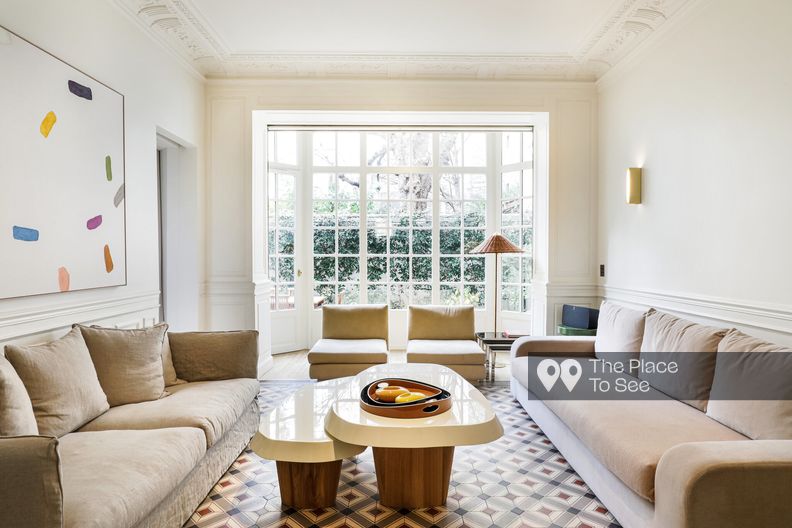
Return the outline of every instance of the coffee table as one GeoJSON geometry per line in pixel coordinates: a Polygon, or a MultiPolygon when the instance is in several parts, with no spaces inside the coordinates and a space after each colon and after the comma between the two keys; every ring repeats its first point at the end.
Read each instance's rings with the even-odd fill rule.
{"type": "Polygon", "coordinates": [[[324,428],[325,418],[330,407],[337,399],[340,392],[346,393],[346,388],[353,378],[342,378],[323,382],[307,384],[285,399],[261,419],[259,430],[250,443],[252,450],[262,457],[276,461],[282,503],[297,509],[312,509],[332,506],[335,502],[343,459],[357,455],[365,450],[365,446],[349,444],[328,436],[324,428]]]}
{"type": "Polygon", "coordinates": [[[381,503],[389,507],[414,509],[442,505],[446,503],[455,446],[472,445],[488,443],[502,437],[503,429],[492,407],[481,392],[449,368],[432,364],[388,364],[371,367],[339,386],[325,419],[325,430],[331,438],[353,445],[372,446],[381,503]],[[360,393],[365,385],[380,378],[407,378],[431,384],[449,390],[453,399],[452,409],[445,413],[427,418],[409,419],[386,418],[370,414],[360,408],[360,393]]]}

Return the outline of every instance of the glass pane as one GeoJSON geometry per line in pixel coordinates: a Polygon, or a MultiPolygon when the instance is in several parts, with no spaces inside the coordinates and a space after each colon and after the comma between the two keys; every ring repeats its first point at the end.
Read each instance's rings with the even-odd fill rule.
{"type": "Polygon", "coordinates": [[[360,226],[360,209],[359,202],[355,201],[342,201],[337,203],[338,221],[339,226],[356,227],[360,226]]]}
{"type": "Polygon", "coordinates": [[[388,285],[368,285],[368,298],[367,302],[373,304],[387,304],[387,297],[388,285]]]}
{"type": "Polygon", "coordinates": [[[296,165],[297,161],[297,139],[296,132],[290,131],[282,131],[277,133],[276,147],[277,153],[276,157],[278,162],[283,164],[296,165]]]}
{"type": "Polygon", "coordinates": [[[522,132],[522,139],[523,144],[522,161],[524,162],[528,162],[533,160],[533,132],[522,132]]]}
{"type": "Polygon", "coordinates": [[[409,175],[403,174],[392,174],[388,176],[389,199],[394,200],[403,200],[408,198],[410,194],[409,192],[408,179],[409,175]]]}
{"type": "Polygon", "coordinates": [[[359,280],[359,272],[360,270],[358,257],[338,257],[338,281],[355,281],[359,280]]]}
{"type": "Polygon", "coordinates": [[[412,290],[412,296],[411,303],[417,305],[424,305],[432,303],[432,296],[431,285],[413,285],[412,290]]]}
{"type": "Polygon", "coordinates": [[[390,309],[405,309],[409,303],[409,289],[408,285],[391,285],[390,290],[390,309]]]}
{"type": "Polygon", "coordinates": [[[286,284],[288,285],[281,285],[277,287],[278,309],[294,309],[294,289],[293,285],[286,284]]]}
{"type": "Polygon", "coordinates": [[[475,133],[464,133],[464,166],[487,166],[487,156],[486,133],[480,132],[475,133]]]}
{"type": "Polygon", "coordinates": [[[388,164],[387,155],[387,137],[385,133],[378,133],[375,132],[366,134],[366,155],[367,165],[372,166],[385,166],[388,164]]]}
{"type": "Polygon", "coordinates": [[[391,231],[390,240],[390,253],[395,254],[405,254],[409,253],[409,230],[397,229],[391,231]]]}
{"type": "Polygon", "coordinates": [[[446,285],[444,284],[440,286],[440,303],[447,305],[461,304],[462,300],[461,287],[454,285],[446,285]]]}
{"type": "Polygon", "coordinates": [[[277,208],[277,222],[278,226],[283,227],[294,227],[294,204],[291,202],[279,202],[277,208]]]}
{"type": "Polygon", "coordinates": [[[521,144],[522,138],[520,132],[506,132],[502,134],[502,164],[507,165],[521,162],[521,144]]]}
{"type": "Polygon", "coordinates": [[[440,199],[445,200],[458,200],[462,199],[462,193],[461,189],[462,185],[462,174],[444,174],[440,176],[439,186],[440,194],[440,199]]]}
{"type": "Polygon", "coordinates": [[[486,175],[482,174],[467,174],[464,176],[463,195],[465,200],[487,200],[486,175]]]}
{"type": "Polygon", "coordinates": [[[440,201],[440,227],[458,227],[461,225],[462,209],[462,202],[440,201]]]}
{"type": "Polygon", "coordinates": [[[507,200],[502,202],[502,226],[518,226],[522,224],[521,205],[521,200],[517,199],[507,200]]]}
{"type": "Polygon", "coordinates": [[[461,253],[461,230],[457,229],[441,229],[439,242],[440,244],[440,254],[457,254],[461,253]]]}
{"type": "Polygon", "coordinates": [[[408,132],[391,132],[389,135],[389,149],[388,164],[391,166],[405,166],[409,165],[409,153],[411,149],[411,142],[413,134],[408,132]]]}
{"type": "Polygon", "coordinates": [[[475,229],[477,230],[465,230],[464,237],[464,241],[465,253],[468,253],[485,240],[485,234],[484,230],[475,229]]]}
{"type": "Polygon", "coordinates": [[[502,266],[502,279],[504,283],[516,283],[520,282],[520,256],[504,255],[501,260],[502,266]]]}
{"type": "Polygon", "coordinates": [[[523,199],[522,221],[523,225],[529,225],[529,226],[533,224],[533,201],[531,198],[523,199]]]}
{"type": "Polygon", "coordinates": [[[429,174],[410,174],[405,176],[404,180],[402,184],[405,186],[408,198],[412,200],[432,200],[432,176],[429,174]]]}
{"type": "Polygon", "coordinates": [[[338,304],[360,304],[360,286],[357,284],[341,284],[338,289],[338,304]]]}
{"type": "Polygon", "coordinates": [[[522,263],[522,272],[521,281],[523,284],[527,284],[531,283],[532,279],[532,257],[528,256],[527,257],[523,256],[525,257],[521,257],[522,263]]]}
{"type": "Polygon", "coordinates": [[[374,230],[370,228],[367,233],[367,248],[369,254],[387,254],[387,230],[381,229],[374,230]]]}
{"type": "Polygon", "coordinates": [[[360,251],[359,234],[359,230],[345,229],[340,229],[338,233],[338,252],[341,254],[358,254],[360,251]]]}
{"type": "Polygon", "coordinates": [[[461,149],[462,135],[461,133],[446,132],[440,133],[439,140],[439,164],[442,166],[460,166],[462,163],[461,149]]]}
{"type": "Polygon", "coordinates": [[[268,237],[267,241],[269,250],[271,254],[276,254],[277,252],[277,248],[275,244],[276,230],[277,229],[271,229],[268,233],[268,237]]]}
{"type": "Polygon", "coordinates": [[[274,257],[269,257],[268,262],[268,276],[270,280],[274,282],[277,279],[276,274],[276,258],[274,257]]]}
{"type": "Polygon", "coordinates": [[[277,199],[280,201],[286,201],[293,202],[295,198],[295,178],[292,174],[277,173],[277,199]]]}
{"type": "Polygon", "coordinates": [[[521,171],[512,171],[502,173],[502,199],[518,198],[522,196],[522,187],[521,185],[522,175],[521,171]]]}
{"type": "Polygon", "coordinates": [[[388,227],[388,202],[374,201],[369,201],[367,207],[367,222],[369,227],[388,227]]]}
{"type": "Polygon", "coordinates": [[[335,206],[335,202],[330,200],[317,200],[313,202],[313,226],[336,226],[335,206]]]}
{"type": "Polygon", "coordinates": [[[369,200],[383,200],[388,198],[388,175],[384,174],[368,174],[367,179],[367,196],[369,200]]]}
{"type": "Polygon", "coordinates": [[[356,132],[339,132],[337,135],[337,161],[339,166],[358,166],[360,163],[360,133],[356,132]]]}
{"type": "Polygon", "coordinates": [[[369,281],[377,282],[387,280],[386,274],[387,270],[387,261],[386,257],[375,257],[367,259],[368,272],[367,273],[369,281]]]}
{"type": "Polygon", "coordinates": [[[502,285],[501,295],[502,309],[505,311],[521,311],[521,301],[520,296],[521,288],[517,286],[502,285]]]}
{"type": "Polygon", "coordinates": [[[522,286],[522,312],[531,312],[531,294],[529,286],[522,286]]]}
{"type": "Polygon", "coordinates": [[[464,257],[464,280],[467,282],[485,283],[485,257],[464,257]]]}
{"type": "Polygon", "coordinates": [[[278,246],[277,250],[279,254],[294,255],[294,232],[291,230],[281,230],[279,233],[278,242],[278,246]]]}
{"type": "Polygon", "coordinates": [[[441,282],[461,282],[461,259],[458,257],[440,257],[439,273],[441,282]]]}
{"type": "Polygon", "coordinates": [[[520,246],[520,228],[504,228],[502,231],[503,236],[510,240],[514,244],[520,246]]]}
{"type": "Polygon", "coordinates": [[[524,169],[522,172],[523,191],[522,196],[526,197],[533,195],[533,173],[532,169],[524,169]]]}
{"type": "Polygon", "coordinates": [[[532,235],[533,229],[529,226],[522,229],[522,247],[527,253],[531,254],[532,242],[532,235]]]}
{"type": "Polygon", "coordinates": [[[332,229],[318,229],[314,231],[313,238],[314,245],[313,246],[313,250],[315,254],[332,254],[336,252],[336,232],[332,229]]]}
{"type": "Polygon", "coordinates": [[[314,306],[318,307],[324,304],[335,304],[336,294],[335,284],[316,284],[314,288],[314,306]]]}
{"type": "Polygon", "coordinates": [[[336,177],[334,174],[320,173],[313,174],[313,198],[316,200],[331,200],[335,198],[336,184],[336,177]]]}
{"type": "Polygon", "coordinates": [[[408,257],[390,257],[390,279],[394,282],[409,282],[409,261],[408,257]]]}
{"type": "Polygon", "coordinates": [[[417,254],[431,254],[432,250],[432,232],[429,230],[414,230],[412,240],[413,245],[412,249],[412,253],[417,254]]]}
{"type": "Polygon", "coordinates": [[[336,164],[335,147],[335,132],[313,132],[313,166],[332,166],[336,164]]]}
{"type": "Polygon", "coordinates": [[[432,261],[431,257],[412,257],[412,280],[420,282],[429,282],[432,278],[432,261]]]}
{"type": "Polygon", "coordinates": [[[360,178],[358,174],[337,174],[338,183],[337,181],[338,197],[339,200],[359,200],[360,178]]]}
{"type": "Polygon", "coordinates": [[[277,201],[273,200],[269,200],[267,205],[268,209],[267,208],[269,226],[275,226],[276,211],[277,207],[276,206],[277,201]]]}
{"type": "Polygon", "coordinates": [[[278,257],[278,278],[280,282],[293,282],[295,274],[294,271],[294,257],[278,257]]]}
{"type": "Polygon", "coordinates": [[[477,307],[484,307],[485,299],[485,287],[482,285],[465,285],[464,288],[463,299],[465,304],[471,304],[477,307]]]}
{"type": "Polygon", "coordinates": [[[432,209],[430,201],[420,201],[411,203],[412,215],[412,225],[416,227],[431,227],[432,223],[432,209]]]}
{"type": "Polygon", "coordinates": [[[336,257],[314,257],[314,280],[318,282],[326,282],[335,281],[336,261],[336,257]]]}
{"type": "Polygon", "coordinates": [[[412,149],[411,161],[413,166],[426,166],[431,165],[432,157],[432,136],[428,133],[414,133],[412,136],[412,140],[411,151],[412,149]]]}
{"type": "Polygon", "coordinates": [[[410,207],[410,202],[390,202],[390,225],[396,227],[407,227],[410,223],[410,215],[409,211],[410,207]]]}
{"type": "Polygon", "coordinates": [[[473,201],[464,203],[464,225],[467,227],[486,227],[486,201],[473,201]]]}

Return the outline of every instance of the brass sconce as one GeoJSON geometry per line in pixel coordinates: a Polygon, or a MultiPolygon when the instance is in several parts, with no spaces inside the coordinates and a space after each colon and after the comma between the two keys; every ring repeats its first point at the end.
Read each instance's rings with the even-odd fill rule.
{"type": "Polygon", "coordinates": [[[627,170],[626,185],[626,200],[627,204],[642,204],[642,168],[630,168],[627,170]]]}

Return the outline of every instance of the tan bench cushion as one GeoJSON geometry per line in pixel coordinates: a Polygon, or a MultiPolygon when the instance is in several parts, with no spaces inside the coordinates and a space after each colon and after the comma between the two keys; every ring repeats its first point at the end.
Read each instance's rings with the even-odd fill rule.
{"type": "Polygon", "coordinates": [[[312,348],[307,356],[309,364],[353,364],[358,363],[379,364],[387,362],[387,345],[385,340],[381,339],[320,339],[312,348]]]}
{"type": "Polygon", "coordinates": [[[486,355],[477,343],[471,340],[431,340],[415,339],[409,341],[407,347],[407,362],[412,363],[433,363],[445,365],[475,365],[484,364],[486,355]]]}
{"type": "Polygon", "coordinates": [[[101,527],[130,528],[147,516],[195,467],[206,452],[205,437],[198,428],[170,428],[142,431],[119,431],[81,432],[69,434],[60,439],[59,451],[62,470],[64,513],[64,528],[97,528],[101,527]]]}
{"type": "Polygon", "coordinates": [[[388,340],[388,305],[327,305],[322,308],[322,337],[329,339],[377,339],[388,340]]]}
{"type": "Polygon", "coordinates": [[[98,431],[118,429],[129,430],[140,430],[173,427],[196,427],[204,432],[207,444],[210,448],[233,426],[257,395],[260,388],[257,380],[240,379],[186,383],[169,387],[170,396],[157,400],[114,407],[104,414],[84,426],[80,431],[98,431]]]}
{"type": "Polygon", "coordinates": [[[462,305],[458,306],[410,306],[408,310],[408,340],[422,339],[427,340],[439,339],[446,340],[470,340],[475,339],[475,318],[473,306],[462,305]]]}
{"type": "Polygon", "coordinates": [[[671,447],[688,442],[732,440],[748,440],[746,437],[709,418],[703,413],[681,402],[669,399],[650,401],[593,401],[549,400],[544,402],[595,455],[597,459],[638,495],[653,501],[656,469],[661,456],[671,447]]]}

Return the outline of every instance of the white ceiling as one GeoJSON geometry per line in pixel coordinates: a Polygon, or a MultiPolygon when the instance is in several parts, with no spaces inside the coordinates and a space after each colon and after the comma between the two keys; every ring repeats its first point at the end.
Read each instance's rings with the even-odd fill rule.
{"type": "Polygon", "coordinates": [[[115,0],[150,33],[206,77],[320,77],[523,79],[596,79],[670,19],[688,0],[400,0],[393,2],[369,0],[115,0]]]}

